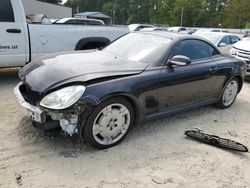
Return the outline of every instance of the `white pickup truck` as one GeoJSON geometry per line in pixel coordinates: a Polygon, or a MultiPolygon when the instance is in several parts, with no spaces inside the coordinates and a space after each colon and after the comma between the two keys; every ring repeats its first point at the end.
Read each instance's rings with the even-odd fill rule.
{"type": "Polygon", "coordinates": [[[27,24],[22,1],[18,0],[0,0],[0,67],[10,67],[23,66],[27,63],[43,55],[59,52],[66,51],[82,50],[86,49],[97,48],[104,46],[121,36],[129,32],[127,27],[96,26],[84,26],[62,25],[27,24]]]}

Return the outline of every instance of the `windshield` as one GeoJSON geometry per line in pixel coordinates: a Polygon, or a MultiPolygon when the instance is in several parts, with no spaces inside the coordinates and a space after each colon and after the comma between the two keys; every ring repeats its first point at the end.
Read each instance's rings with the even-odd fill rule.
{"type": "Polygon", "coordinates": [[[211,43],[216,44],[220,37],[219,35],[215,34],[201,33],[196,33],[196,35],[200,36],[210,41],[211,43]]]}
{"type": "Polygon", "coordinates": [[[112,43],[101,51],[120,57],[127,58],[128,60],[141,62],[149,64],[151,64],[158,61],[164,56],[171,41],[171,39],[165,37],[147,33],[130,33],[112,43]]]}

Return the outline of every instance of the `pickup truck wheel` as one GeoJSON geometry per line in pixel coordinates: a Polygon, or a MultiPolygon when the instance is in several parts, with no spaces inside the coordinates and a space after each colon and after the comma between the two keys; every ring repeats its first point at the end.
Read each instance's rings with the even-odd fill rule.
{"type": "Polygon", "coordinates": [[[105,101],[95,108],[88,119],[84,128],[83,135],[84,140],[90,145],[98,149],[104,149],[109,148],[118,144],[125,138],[129,131],[134,121],[134,111],[132,105],[125,99],[121,97],[114,97],[116,98],[109,99],[105,101]]]}
{"type": "Polygon", "coordinates": [[[80,49],[83,50],[97,49],[105,46],[106,44],[99,42],[95,42],[87,44],[80,49]]]}
{"type": "Polygon", "coordinates": [[[78,50],[84,50],[95,49],[103,47],[107,45],[111,42],[109,39],[102,37],[92,37],[88,38],[84,38],[80,40],[77,44],[75,48],[76,52],[78,50]]]}
{"type": "Polygon", "coordinates": [[[237,96],[239,88],[239,80],[236,78],[234,78],[230,80],[225,87],[223,91],[223,93],[221,97],[219,102],[215,105],[218,107],[223,109],[228,108],[233,104],[237,96]]]}

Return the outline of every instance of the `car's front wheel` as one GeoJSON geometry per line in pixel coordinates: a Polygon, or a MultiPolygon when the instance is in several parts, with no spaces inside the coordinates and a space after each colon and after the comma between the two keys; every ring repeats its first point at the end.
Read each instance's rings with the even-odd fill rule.
{"type": "Polygon", "coordinates": [[[120,97],[114,97],[116,98],[109,99],[105,101],[95,108],[87,120],[86,124],[82,126],[84,126],[83,137],[86,142],[90,145],[94,147],[99,149],[103,149],[111,147],[118,144],[125,138],[129,131],[134,121],[134,111],[131,103],[124,98],[120,97]]]}
{"type": "Polygon", "coordinates": [[[234,78],[230,80],[225,87],[223,91],[223,93],[221,97],[219,102],[217,103],[217,107],[222,108],[222,109],[230,107],[234,102],[237,96],[239,89],[239,80],[236,78],[234,78]]]}

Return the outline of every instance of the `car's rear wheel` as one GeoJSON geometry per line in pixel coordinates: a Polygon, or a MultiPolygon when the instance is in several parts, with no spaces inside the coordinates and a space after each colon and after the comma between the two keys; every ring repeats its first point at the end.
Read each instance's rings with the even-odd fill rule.
{"type": "Polygon", "coordinates": [[[239,89],[239,82],[237,78],[234,78],[230,80],[225,87],[223,91],[223,93],[221,97],[219,102],[217,103],[217,107],[222,108],[222,109],[230,107],[234,102],[237,96],[239,89]]]}
{"type": "Polygon", "coordinates": [[[124,98],[120,97],[114,97],[116,98],[109,99],[105,101],[95,108],[88,119],[84,128],[83,137],[86,142],[92,146],[99,149],[103,149],[111,147],[116,145],[124,139],[128,133],[134,121],[134,111],[132,106],[129,101],[124,98]]]}

